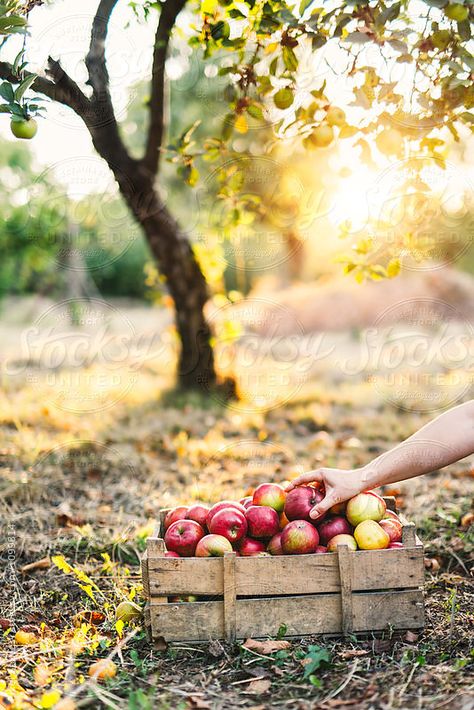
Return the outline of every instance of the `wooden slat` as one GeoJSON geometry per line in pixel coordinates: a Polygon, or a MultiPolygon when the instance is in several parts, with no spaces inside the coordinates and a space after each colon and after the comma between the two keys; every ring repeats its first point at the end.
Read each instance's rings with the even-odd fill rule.
{"type": "MultiPolygon", "coordinates": [[[[236,562],[236,595],[241,596],[302,594],[340,592],[341,588],[337,556],[330,554],[265,557],[237,557],[236,562]]],[[[205,595],[223,595],[223,558],[166,558],[153,556],[149,547],[148,569],[151,596],[190,594],[205,595]]],[[[413,588],[422,585],[424,580],[423,551],[420,546],[410,549],[398,549],[354,552],[352,587],[354,591],[382,589],[413,588]]]]}
{"type": "Polygon", "coordinates": [[[229,642],[234,642],[236,637],[236,581],[235,568],[236,556],[235,552],[225,554],[223,559],[224,611],[224,637],[229,642]]]}
{"type": "MultiPolygon", "coordinates": [[[[312,634],[336,634],[342,631],[342,618],[339,594],[323,594],[300,597],[289,597],[250,599],[241,599],[236,602],[238,623],[236,632],[238,638],[275,636],[283,624],[287,627],[287,636],[300,636],[312,634]]],[[[150,608],[154,636],[164,637],[168,641],[206,641],[217,638],[224,638],[224,603],[219,601],[156,605],[152,602],[150,608]]],[[[380,631],[390,626],[395,629],[418,628],[423,627],[423,602],[422,591],[406,591],[368,592],[353,594],[353,632],[380,631]]]]}
{"type": "Polygon", "coordinates": [[[146,550],[141,559],[141,570],[144,595],[147,600],[150,596],[149,578],[148,565],[148,553],[146,550]]]}
{"type": "MultiPolygon", "coordinates": [[[[151,580],[154,574],[150,574],[149,561],[151,555],[161,557],[163,557],[166,551],[166,547],[163,539],[159,538],[149,538],[147,542],[147,550],[148,554],[147,561],[150,591],[151,589],[151,580]]],[[[151,610],[151,605],[150,607],[150,612],[151,632],[153,639],[157,640],[162,636],[154,623],[154,616],[151,610]]],[[[153,595],[153,605],[167,605],[168,599],[166,595],[153,595]]]]}
{"type": "Polygon", "coordinates": [[[342,615],[341,630],[345,636],[353,632],[353,592],[352,587],[353,565],[353,558],[350,549],[345,545],[338,545],[337,550],[341,589],[341,617],[342,615]]]}
{"type": "Polygon", "coordinates": [[[414,523],[408,521],[405,516],[401,513],[399,513],[399,517],[402,524],[402,541],[405,547],[410,548],[417,546],[416,527],[414,523]]]}

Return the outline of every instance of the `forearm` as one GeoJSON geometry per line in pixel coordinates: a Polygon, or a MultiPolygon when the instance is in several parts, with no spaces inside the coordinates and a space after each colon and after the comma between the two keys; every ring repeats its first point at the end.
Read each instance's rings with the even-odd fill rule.
{"type": "Polygon", "coordinates": [[[361,490],[365,490],[379,486],[405,480],[439,469],[474,453],[474,399],[448,411],[423,427],[417,432],[393,449],[375,459],[360,470],[361,490]]]}

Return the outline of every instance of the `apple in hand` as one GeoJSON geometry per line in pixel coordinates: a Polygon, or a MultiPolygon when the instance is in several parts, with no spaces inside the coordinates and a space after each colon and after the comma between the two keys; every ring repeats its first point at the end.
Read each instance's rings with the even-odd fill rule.
{"type": "Polygon", "coordinates": [[[227,552],[232,552],[233,550],[231,543],[227,538],[217,534],[207,534],[198,543],[196,547],[195,554],[196,557],[218,557],[223,556],[227,552]]]}
{"type": "Polygon", "coordinates": [[[375,493],[368,491],[359,494],[349,500],[347,504],[346,513],[346,517],[351,524],[355,526],[364,521],[371,520],[377,522],[381,520],[386,513],[386,505],[384,500],[375,493]]]}
{"type": "Polygon", "coordinates": [[[370,519],[366,519],[357,525],[354,532],[354,536],[360,549],[367,550],[371,550],[384,549],[388,547],[390,543],[390,538],[387,532],[375,521],[370,519]]]}
{"type": "Polygon", "coordinates": [[[210,509],[206,506],[199,504],[194,505],[190,506],[187,512],[186,517],[188,519],[194,520],[202,526],[205,527],[207,523],[207,518],[210,509]]]}
{"type": "Polygon", "coordinates": [[[188,511],[188,506],[180,506],[169,510],[164,519],[164,523],[163,523],[165,531],[169,528],[171,524],[172,524],[178,520],[185,519],[188,511]]]}
{"type": "Polygon", "coordinates": [[[344,517],[340,516],[327,518],[317,525],[318,533],[319,531],[320,540],[323,545],[327,545],[330,539],[340,534],[347,534],[352,535],[353,530],[352,527],[344,517]]]}
{"type": "Polygon", "coordinates": [[[246,535],[248,525],[245,514],[236,508],[227,507],[229,508],[223,508],[214,514],[211,519],[209,526],[209,533],[220,535],[226,538],[231,542],[236,542],[241,539],[246,535]]]}
{"type": "Polygon", "coordinates": [[[241,556],[254,556],[266,551],[265,545],[262,541],[254,539],[248,537],[244,537],[240,542],[238,548],[241,556]]]}
{"type": "Polygon", "coordinates": [[[267,506],[272,508],[279,513],[283,512],[285,504],[286,494],[282,486],[272,483],[263,483],[256,488],[253,495],[253,505],[260,506],[267,506]]]}
{"type": "Polygon", "coordinates": [[[337,552],[337,545],[346,545],[350,549],[354,551],[357,550],[357,543],[355,539],[352,535],[348,534],[338,534],[328,541],[327,546],[327,552],[337,552]]]}
{"type": "Polygon", "coordinates": [[[183,557],[188,557],[193,556],[198,542],[205,534],[204,529],[196,522],[192,520],[178,520],[170,525],[165,534],[164,540],[168,550],[177,553],[183,557]]]}
{"type": "Polygon", "coordinates": [[[277,512],[272,508],[264,506],[256,506],[252,505],[247,508],[246,513],[249,535],[258,539],[264,539],[273,537],[280,529],[279,517],[277,512]]]}
{"type": "Polygon", "coordinates": [[[307,554],[314,553],[319,544],[319,535],[316,529],[312,524],[305,520],[293,520],[285,527],[281,534],[281,541],[282,549],[284,554],[307,554]]]}
{"type": "Polygon", "coordinates": [[[207,517],[206,523],[208,528],[210,529],[210,523],[214,515],[221,510],[225,508],[233,508],[239,510],[243,513],[245,513],[245,507],[238,502],[230,501],[222,501],[213,505],[210,510],[207,517]]]}
{"type": "Polygon", "coordinates": [[[389,536],[391,542],[401,542],[402,538],[402,526],[401,521],[390,518],[388,519],[382,519],[379,523],[380,527],[382,527],[389,536]]]}
{"type": "Polygon", "coordinates": [[[283,555],[282,545],[281,541],[281,537],[282,533],[277,533],[272,537],[267,546],[267,550],[271,555],[275,556],[279,555],[283,555]]]}
{"type": "MultiPolygon", "coordinates": [[[[324,499],[324,494],[321,490],[308,486],[298,486],[292,490],[287,494],[284,511],[285,514],[290,521],[295,520],[303,520],[312,521],[309,514],[314,505],[320,502],[324,499]]],[[[322,520],[325,514],[317,519],[322,520]]]]}

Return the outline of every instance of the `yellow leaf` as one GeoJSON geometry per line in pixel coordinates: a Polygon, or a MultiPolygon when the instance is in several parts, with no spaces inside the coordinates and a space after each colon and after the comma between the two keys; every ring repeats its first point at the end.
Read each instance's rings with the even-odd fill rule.
{"type": "Polygon", "coordinates": [[[115,626],[119,638],[122,638],[123,634],[124,625],[124,621],[121,619],[120,619],[116,621],[115,626]]]}
{"type": "Polygon", "coordinates": [[[400,272],[401,267],[400,263],[400,259],[395,258],[391,260],[387,266],[387,274],[389,278],[393,278],[397,276],[400,272]]]}
{"type": "Polygon", "coordinates": [[[62,571],[67,574],[72,573],[73,569],[66,560],[63,555],[58,555],[51,558],[54,565],[58,567],[62,571]]]}
{"type": "Polygon", "coordinates": [[[236,118],[235,120],[234,127],[236,131],[242,134],[243,134],[247,133],[248,129],[248,123],[246,118],[244,114],[239,114],[236,118]]]}
{"type": "Polygon", "coordinates": [[[57,690],[51,690],[44,693],[41,697],[40,703],[40,707],[46,709],[53,708],[60,699],[62,694],[57,690]]]}

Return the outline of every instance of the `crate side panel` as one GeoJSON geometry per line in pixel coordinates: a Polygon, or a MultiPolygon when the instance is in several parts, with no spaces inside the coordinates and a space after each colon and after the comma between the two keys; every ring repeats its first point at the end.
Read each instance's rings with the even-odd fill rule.
{"type": "MultiPolygon", "coordinates": [[[[323,555],[305,555],[266,557],[242,557],[236,559],[236,595],[243,596],[303,594],[340,592],[341,585],[336,553],[323,555]]],[[[218,595],[223,594],[223,558],[166,558],[149,556],[148,563],[150,596],[189,594],[218,595]]],[[[424,583],[423,548],[354,552],[352,579],[352,589],[356,591],[393,588],[416,588],[424,583]]]]}
{"type": "Polygon", "coordinates": [[[214,639],[222,639],[224,635],[224,609],[223,602],[197,602],[170,604],[159,604],[155,605],[152,600],[150,604],[150,614],[153,633],[153,638],[163,637],[167,641],[208,641],[214,639]]]}
{"type": "MultiPolygon", "coordinates": [[[[301,636],[317,634],[339,634],[342,628],[341,601],[339,594],[313,595],[237,600],[237,638],[275,636],[283,624],[287,627],[287,636],[301,636]]],[[[360,592],[353,595],[353,632],[382,631],[390,626],[395,629],[421,628],[424,622],[423,601],[422,591],[360,592]]],[[[224,622],[223,601],[173,604],[149,604],[154,638],[162,636],[168,641],[205,641],[224,637],[224,622]]]]}

